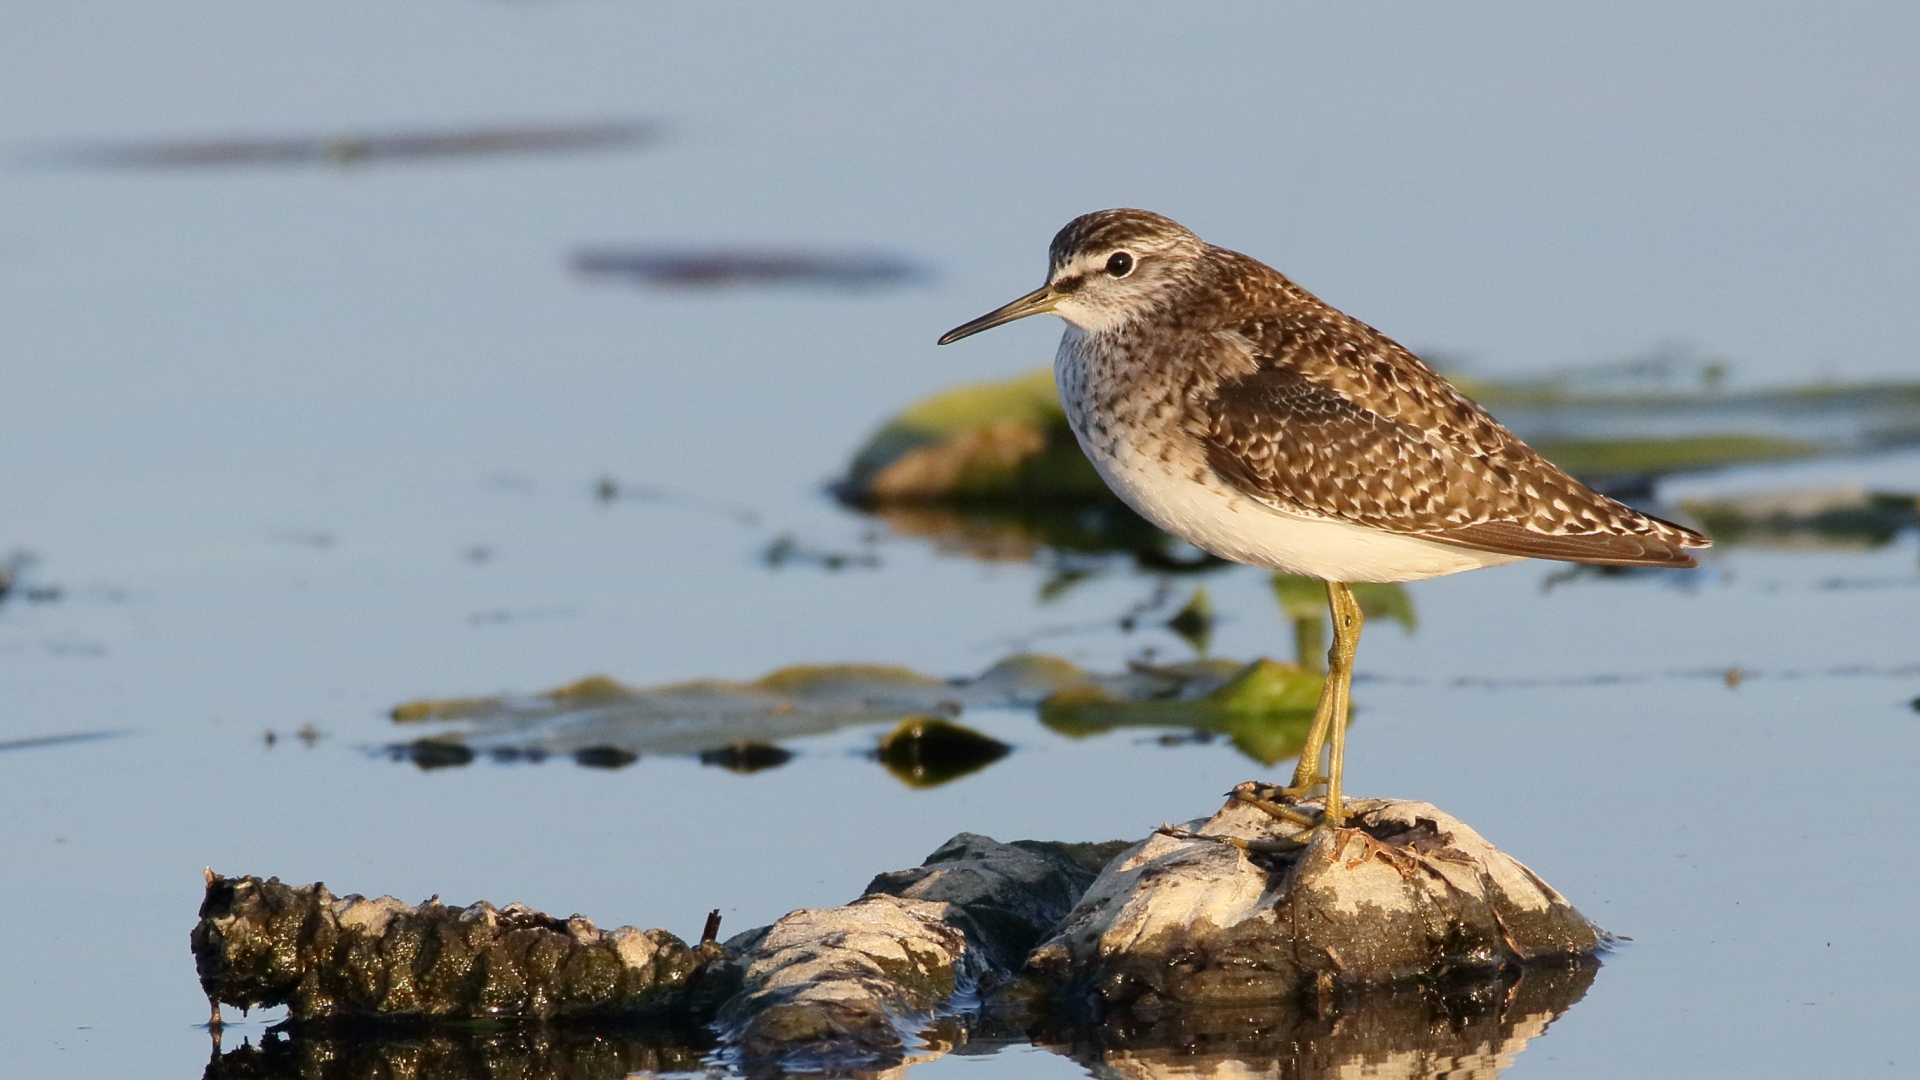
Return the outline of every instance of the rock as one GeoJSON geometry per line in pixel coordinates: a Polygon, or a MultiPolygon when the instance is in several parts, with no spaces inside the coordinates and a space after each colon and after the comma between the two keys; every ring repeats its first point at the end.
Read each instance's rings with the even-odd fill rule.
{"type": "Polygon", "coordinates": [[[476,1021],[520,1076],[616,1075],[632,1061],[692,1062],[713,1037],[725,1062],[750,1075],[883,1069],[938,1054],[959,1043],[1033,1042],[1071,1054],[1105,1076],[1232,1073],[1254,1055],[1292,1061],[1290,1075],[1428,1075],[1498,1066],[1583,992],[1607,937],[1546,884],[1455,819],[1422,802],[1355,798],[1351,827],[1311,834],[1237,797],[1212,817],[1129,844],[1004,843],[966,832],[941,845],[920,867],[880,874],[853,904],[792,912],[771,926],[693,948],[665,931],[599,930],[582,915],[562,920],[523,908],[336,898],[324,887],[212,875],[192,942],[203,986],[212,1000],[242,1007],[287,1005],[293,1043],[217,1056],[209,1076],[312,1075],[313,1062],[343,1062],[332,1076],[469,1076],[474,1058],[452,1034],[476,1021]],[[380,1048],[328,1049],[327,1038],[367,1021],[385,1025],[380,1048]],[[581,1030],[611,1032],[606,1042],[573,1038],[581,1030]]]}
{"type": "Polygon", "coordinates": [[[1028,949],[1058,923],[1093,879],[1096,867],[1125,844],[1003,843],[965,832],[942,845],[918,868],[879,875],[861,899],[839,908],[795,911],[766,929],[727,943],[738,950],[742,990],[723,1007],[714,1024],[738,1063],[754,1072],[771,1068],[809,1072],[901,1063],[909,1050],[909,1036],[927,1029],[939,1012],[1008,978],[1028,949]]]}
{"type": "Polygon", "coordinates": [[[1085,992],[1107,1007],[1158,1001],[1186,1004],[1277,1001],[1307,990],[1382,984],[1589,956],[1611,940],[1538,877],[1457,820],[1424,802],[1352,799],[1350,828],[1320,832],[1303,848],[1282,851],[1307,832],[1236,798],[1211,818],[1142,841],[1107,866],[1060,927],[1029,959],[1028,971],[1072,993],[1085,992]],[[1191,836],[1249,841],[1252,851],[1228,843],[1191,836]]]}
{"type": "Polygon", "coordinates": [[[717,945],[692,948],[665,930],[600,930],[583,915],[562,920],[518,905],[449,907],[432,900],[414,907],[387,895],[372,901],[356,894],[336,899],[321,883],[298,887],[255,877],[227,878],[208,871],[205,898],[191,940],[199,977],[210,1002],[246,1008],[286,1005],[291,1026],[338,1021],[412,1022],[482,1017],[538,1020],[664,1014],[693,1010],[706,968],[720,955],[717,945]]]}

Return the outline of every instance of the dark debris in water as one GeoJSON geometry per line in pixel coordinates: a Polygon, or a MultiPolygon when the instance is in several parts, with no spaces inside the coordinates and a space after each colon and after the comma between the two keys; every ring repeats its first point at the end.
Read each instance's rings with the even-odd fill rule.
{"type": "Polygon", "coordinates": [[[633,147],[659,138],[661,126],[653,121],[629,121],[591,123],[504,125],[379,133],[344,133],[336,135],[244,136],[197,139],[98,143],[45,151],[32,155],[38,160],[85,167],[125,169],[209,169],[241,167],[327,165],[342,167],[366,163],[568,153],[633,147]]]}
{"type": "Polygon", "coordinates": [[[806,285],[865,291],[916,283],[931,277],[929,269],[901,256],[872,252],[820,252],[762,249],[585,249],[573,256],[572,269],[585,276],[626,278],[649,286],[687,290],[784,285],[806,285]]]}
{"type": "Polygon", "coordinates": [[[29,573],[40,559],[29,551],[13,551],[0,560],[0,604],[14,598],[31,603],[48,603],[60,600],[64,591],[57,585],[28,581],[29,573]]]}
{"type": "Polygon", "coordinates": [[[875,756],[892,775],[914,788],[931,788],[983,769],[1012,751],[1012,746],[948,720],[936,717],[908,717],[881,740],[875,756]]]}
{"type": "Polygon", "coordinates": [[[697,756],[701,764],[720,767],[736,773],[747,774],[780,767],[793,760],[793,752],[777,745],[746,740],[736,740],[723,747],[703,751],[697,756]]]}

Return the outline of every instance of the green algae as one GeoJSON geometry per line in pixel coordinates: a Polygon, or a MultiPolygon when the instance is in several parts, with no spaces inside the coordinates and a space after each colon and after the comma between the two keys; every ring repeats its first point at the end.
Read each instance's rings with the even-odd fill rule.
{"type": "Polygon", "coordinates": [[[921,689],[947,685],[946,681],[902,667],[890,665],[849,663],[844,664],[794,665],[776,670],[751,684],[753,688],[773,693],[809,696],[819,695],[872,693],[876,690],[903,688],[921,689]]]}
{"type": "Polygon", "coordinates": [[[1542,441],[1535,448],[1560,468],[1578,477],[1640,476],[1811,458],[1827,453],[1826,448],[1815,442],[1754,434],[1725,433],[1660,438],[1642,437],[1607,439],[1567,439],[1542,441]]]}
{"type": "Polygon", "coordinates": [[[1240,667],[1231,680],[1204,695],[1191,698],[1124,698],[1105,686],[1090,683],[1064,688],[1040,703],[1040,722],[1057,733],[1076,738],[1102,734],[1120,728],[1180,728],[1226,736],[1239,751],[1267,767],[1296,756],[1302,747],[1324,682],[1319,674],[1295,665],[1260,659],[1240,667]]]}

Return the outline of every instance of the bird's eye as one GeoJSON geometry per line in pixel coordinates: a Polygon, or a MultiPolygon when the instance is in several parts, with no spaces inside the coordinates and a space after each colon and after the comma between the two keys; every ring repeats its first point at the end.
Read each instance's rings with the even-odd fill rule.
{"type": "Polygon", "coordinates": [[[1106,262],[1105,269],[1108,274],[1115,278],[1122,278],[1131,273],[1135,265],[1134,257],[1130,253],[1123,251],[1119,251],[1112,254],[1106,262]]]}

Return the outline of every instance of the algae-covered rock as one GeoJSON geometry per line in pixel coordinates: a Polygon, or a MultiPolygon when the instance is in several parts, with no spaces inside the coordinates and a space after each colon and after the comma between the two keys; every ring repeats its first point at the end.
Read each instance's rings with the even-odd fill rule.
{"type": "Polygon", "coordinates": [[[200,981],[211,1002],[245,1009],[285,1005],[292,1025],[348,1020],[402,1022],[483,1017],[533,1020],[666,1014],[692,1010],[706,969],[720,954],[713,945],[692,948],[665,930],[600,930],[583,915],[560,919],[518,905],[449,907],[435,899],[414,907],[389,896],[371,900],[358,895],[335,898],[322,883],[291,887],[274,878],[226,878],[208,871],[205,896],[191,940],[200,981]]]}
{"type": "Polygon", "coordinates": [[[1062,500],[1090,503],[1110,498],[1103,482],[1078,449],[1055,391],[1050,368],[1003,382],[969,384],[937,394],[904,410],[875,433],[855,454],[848,475],[836,489],[842,498],[855,503],[1062,500]]]}
{"type": "Polygon", "coordinates": [[[1386,984],[1592,956],[1610,939],[1547,884],[1456,819],[1423,802],[1351,799],[1349,827],[1311,832],[1302,826],[1274,817],[1242,797],[1278,791],[1245,783],[1214,817],[1150,836],[1110,864],[1055,933],[1028,960],[1033,974],[1094,996],[1106,1006],[1132,1006],[1139,1002],[1210,1003],[1271,1002],[1309,990],[1386,984]]]}

